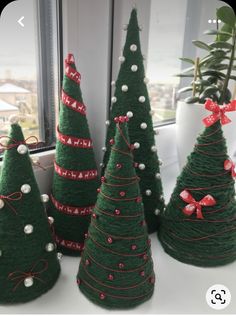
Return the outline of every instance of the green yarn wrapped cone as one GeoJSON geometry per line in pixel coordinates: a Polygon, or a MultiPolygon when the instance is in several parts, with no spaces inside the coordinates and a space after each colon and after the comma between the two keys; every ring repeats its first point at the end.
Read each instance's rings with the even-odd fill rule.
{"type": "Polygon", "coordinates": [[[97,170],[86,114],[86,109],[84,104],[80,87],[80,75],[75,66],[73,54],[68,54],[65,64],[65,73],[63,82],[62,95],[60,105],[60,112],[59,123],[56,147],[56,162],[53,180],[52,191],[48,210],[48,214],[54,218],[56,241],[61,252],[66,255],[76,256],[80,255],[84,245],[84,239],[87,232],[92,210],[96,200],[98,184],[97,170]],[[62,172],[57,171],[56,165],[61,168],[62,172]]]}
{"type": "Polygon", "coordinates": [[[161,224],[159,234],[159,238],[166,252],[176,259],[186,263],[204,267],[224,265],[233,261],[236,259],[236,207],[234,181],[230,170],[225,170],[226,163],[225,161],[230,159],[227,154],[226,142],[224,138],[220,121],[218,121],[210,127],[206,127],[202,134],[198,137],[196,145],[180,175],[177,180],[176,186],[165,211],[161,217],[161,224]],[[215,205],[202,205],[200,211],[195,208],[191,205],[187,207],[191,203],[183,200],[180,195],[183,190],[187,190],[197,202],[201,201],[206,195],[211,195],[215,200],[215,205]]]}
{"type": "Polygon", "coordinates": [[[127,124],[123,121],[128,118],[120,117],[121,121],[117,125],[117,130],[109,161],[98,196],[88,233],[88,237],[85,244],[85,249],[82,254],[77,280],[81,291],[92,301],[97,304],[112,309],[118,309],[131,308],[149,299],[153,294],[155,278],[153,268],[153,264],[151,256],[150,242],[144,217],[143,205],[138,184],[139,180],[133,166],[133,159],[128,137],[127,124]]]}
{"type": "Polygon", "coordinates": [[[127,114],[130,118],[128,125],[129,133],[131,144],[135,144],[134,156],[134,160],[137,164],[136,169],[137,174],[140,178],[140,187],[144,205],[145,217],[147,222],[149,234],[156,231],[158,226],[158,219],[157,215],[164,209],[164,203],[162,185],[160,175],[160,163],[157,155],[155,143],[155,135],[153,127],[149,97],[146,85],[146,81],[142,55],[141,51],[139,35],[139,29],[136,9],[132,9],[127,31],[127,35],[123,53],[124,60],[121,64],[117,80],[115,84],[115,90],[112,107],[110,111],[110,123],[107,130],[106,143],[106,150],[103,161],[103,174],[107,165],[111,149],[110,140],[114,138],[115,132],[115,127],[114,118],[118,116],[127,114]]]}
{"type": "Polygon", "coordinates": [[[0,193],[1,197],[0,202],[1,207],[0,214],[0,303],[20,303],[29,301],[34,299],[51,289],[57,280],[60,272],[60,266],[57,257],[56,247],[53,240],[52,233],[49,223],[32,168],[31,162],[27,148],[23,143],[24,139],[21,128],[17,123],[11,126],[10,138],[6,149],[4,153],[4,157],[0,183],[0,193]],[[20,149],[25,153],[19,154],[20,149]]]}

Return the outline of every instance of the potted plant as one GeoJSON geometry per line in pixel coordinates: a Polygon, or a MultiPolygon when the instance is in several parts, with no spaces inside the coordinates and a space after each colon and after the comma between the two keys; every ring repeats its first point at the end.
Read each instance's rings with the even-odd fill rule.
{"type": "MultiPolygon", "coordinates": [[[[205,110],[204,103],[209,98],[220,105],[229,103],[231,99],[235,99],[236,88],[235,84],[236,78],[235,73],[236,67],[234,64],[235,59],[236,36],[236,17],[232,8],[228,6],[224,6],[216,10],[217,20],[216,29],[204,31],[204,34],[208,35],[215,36],[214,42],[208,43],[196,40],[192,41],[195,46],[207,52],[203,58],[198,57],[194,60],[189,58],[179,58],[192,65],[176,76],[189,78],[191,81],[189,85],[179,90],[179,95],[188,94],[184,100],[178,101],[176,114],[177,142],[179,161],[181,167],[185,164],[186,158],[191,151],[197,136],[203,127],[202,120],[205,116],[209,115],[209,112],[205,110]],[[223,22],[223,26],[219,30],[218,23],[219,19],[223,22]],[[235,91],[232,94],[230,88],[235,91]],[[234,89],[231,88],[234,83],[234,89]]],[[[236,124],[229,124],[224,127],[225,135],[228,141],[229,149],[229,154],[232,155],[236,149],[236,124]]],[[[234,117],[236,121],[236,112],[231,112],[229,116],[234,117]]]]}

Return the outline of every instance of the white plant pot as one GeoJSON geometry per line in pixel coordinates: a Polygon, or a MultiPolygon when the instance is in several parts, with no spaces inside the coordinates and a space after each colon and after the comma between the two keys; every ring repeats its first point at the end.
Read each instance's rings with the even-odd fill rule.
{"type": "MultiPolygon", "coordinates": [[[[176,128],[177,146],[179,165],[181,169],[185,165],[187,156],[192,152],[197,137],[204,129],[204,125],[202,119],[211,114],[211,112],[206,110],[203,104],[196,103],[192,104],[188,104],[183,101],[178,101],[177,105],[176,118],[176,128]]],[[[226,114],[232,121],[232,122],[223,126],[224,135],[227,141],[228,153],[231,158],[235,160],[234,156],[236,153],[236,111],[234,112],[227,112],[226,114]]]]}

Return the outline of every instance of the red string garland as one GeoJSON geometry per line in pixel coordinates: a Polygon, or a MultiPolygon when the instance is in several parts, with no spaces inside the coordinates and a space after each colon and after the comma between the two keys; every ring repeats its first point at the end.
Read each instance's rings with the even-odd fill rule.
{"type": "Polygon", "coordinates": [[[17,213],[15,209],[8,201],[17,201],[21,199],[23,195],[22,194],[21,192],[14,192],[10,194],[6,196],[7,195],[0,195],[0,199],[2,199],[8,206],[9,207],[10,207],[13,212],[17,215],[17,213]]]}
{"type": "Polygon", "coordinates": [[[0,136],[0,140],[3,139],[8,139],[9,142],[14,142],[12,143],[7,145],[3,144],[0,141],[0,146],[5,149],[7,150],[10,149],[15,148],[22,144],[30,146],[37,146],[38,144],[38,138],[35,136],[30,136],[23,141],[19,141],[8,136],[0,136]],[[35,141],[33,142],[29,142],[30,139],[32,139],[35,141]]]}

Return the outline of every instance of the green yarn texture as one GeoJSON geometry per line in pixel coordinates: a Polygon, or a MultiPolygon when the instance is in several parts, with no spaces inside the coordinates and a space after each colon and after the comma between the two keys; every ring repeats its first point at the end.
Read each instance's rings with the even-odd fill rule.
{"type": "Polygon", "coordinates": [[[106,150],[103,161],[104,165],[103,172],[104,173],[109,157],[111,148],[110,139],[113,139],[115,134],[115,127],[114,118],[121,115],[126,115],[127,112],[132,112],[133,116],[128,123],[129,134],[132,145],[137,142],[140,144],[140,147],[134,150],[134,161],[145,166],[145,170],[140,170],[138,166],[136,169],[137,174],[140,178],[140,187],[143,199],[145,214],[149,233],[156,231],[158,226],[158,218],[155,214],[158,210],[162,211],[164,207],[163,191],[160,176],[159,160],[155,148],[155,132],[154,134],[149,97],[145,81],[144,83],[145,74],[139,36],[139,29],[136,9],[132,9],[130,20],[128,25],[126,41],[123,52],[124,60],[121,65],[117,80],[115,84],[115,91],[114,95],[117,100],[115,103],[113,102],[110,112],[110,125],[108,126],[106,140],[106,150]],[[128,91],[122,91],[122,85],[127,85],[128,91]],[[145,97],[145,102],[139,102],[139,96],[145,97]],[[142,122],[147,124],[146,130],[141,128],[142,122]],[[131,66],[137,66],[137,71],[132,71],[131,66]],[[146,195],[146,190],[151,190],[151,196],[146,195]],[[131,51],[132,45],[136,45],[136,51],[131,51]]]}
{"type": "MultiPolygon", "coordinates": [[[[53,287],[60,273],[60,267],[55,248],[49,252],[45,250],[48,243],[54,244],[52,233],[36,181],[28,152],[24,154],[19,154],[17,150],[17,146],[4,151],[3,167],[1,172],[0,187],[1,198],[4,203],[3,207],[0,211],[0,302],[4,304],[26,302],[35,299],[53,287]],[[21,192],[21,187],[25,184],[30,185],[31,189],[29,193],[22,193],[22,197],[18,200],[10,200],[4,197],[8,196],[16,192],[21,192]],[[32,272],[33,285],[29,287],[24,286],[24,281],[32,272]],[[26,225],[33,225],[33,233],[27,234],[23,231],[26,225]]],[[[18,124],[11,125],[10,139],[7,145],[25,141],[21,128],[18,124]]],[[[10,197],[13,198],[18,196],[16,195],[10,197]]]]}
{"type": "MultiPolygon", "coordinates": [[[[87,180],[74,180],[66,178],[54,172],[52,190],[53,197],[59,202],[64,205],[82,208],[80,207],[94,206],[97,194],[97,189],[99,185],[98,178],[87,180]]],[[[85,236],[87,232],[90,221],[90,214],[86,215],[74,215],[66,214],[60,211],[54,206],[50,199],[48,214],[54,218],[55,233],[58,237],[66,240],[83,244],[85,236]]],[[[62,143],[57,139],[56,148],[56,162],[59,166],[69,170],[81,171],[86,170],[93,170],[97,169],[94,154],[93,148],[79,148],[66,145],[62,143]]],[[[90,135],[89,128],[86,116],[66,106],[61,99],[60,106],[59,131],[65,135],[80,138],[91,139],[90,135]]],[[[69,96],[79,102],[83,103],[82,93],[79,84],[74,81],[65,74],[63,81],[63,91],[69,96]]],[[[58,245],[58,249],[65,255],[78,256],[82,252],[65,246],[58,245]]],[[[71,63],[71,68],[76,69],[75,64],[71,63]]]]}
{"type": "Polygon", "coordinates": [[[144,213],[138,180],[133,164],[133,158],[130,149],[127,127],[127,123],[121,123],[117,131],[114,144],[107,167],[98,196],[85,244],[85,249],[82,254],[77,280],[81,291],[93,302],[109,309],[122,309],[131,308],[149,299],[153,293],[155,279],[151,254],[150,242],[148,238],[147,227],[144,218],[144,213]]]}
{"type": "Polygon", "coordinates": [[[227,154],[226,142],[223,133],[220,121],[217,121],[214,125],[205,128],[202,134],[198,137],[197,142],[193,151],[190,155],[186,164],[177,180],[176,186],[173,192],[169,203],[165,211],[161,216],[161,224],[159,234],[159,238],[166,252],[178,260],[190,264],[198,266],[217,266],[229,263],[236,259],[236,207],[234,181],[230,171],[224,169],[224,161],[230,159],[227,154]],[[194,198],[198,202],[209,194],[215,199],[216,203],[214,206],[202,206],[203,219],[197,218],[196,210],[192,215],[188,216],[184,214],[183,209],[188,204],[181,199],[180,194],[183,190],[187,190],[194,198]]]}

